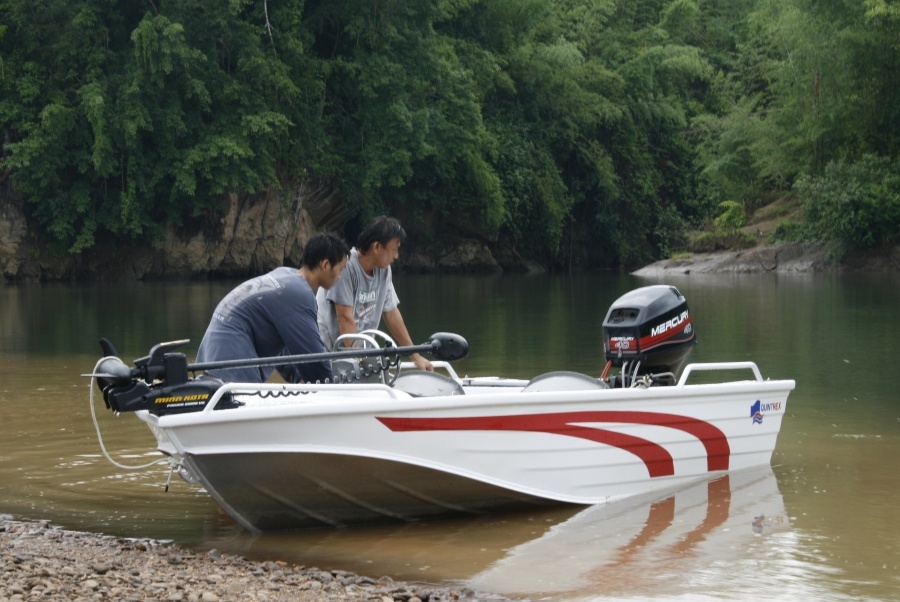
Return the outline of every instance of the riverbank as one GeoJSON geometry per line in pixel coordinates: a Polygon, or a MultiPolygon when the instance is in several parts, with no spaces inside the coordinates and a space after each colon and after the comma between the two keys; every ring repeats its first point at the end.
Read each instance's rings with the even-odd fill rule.
{"type": "Polygon", "coordinates": [[[819,244],[795,243],[761,245],[747,249],[706,253],[692,253],[655,262],[631,273],[637,276],[658,277],[676,274],[769,273],[870,272],[877,273],[900,272],[900,245],[881,252],[852,254],[837,262],[830,260],[827,246],[819,244]]]}
{"type": "Polygon", "coordinates": [[[315,567],[293,566],[281,561],[257,562],[213,550],[203,555],[173,544],[149,540],[126,539],[55,528],[45,521],[22,522],[0,517],[0,602],[39,600],[63,600],[86,601],[102,600],[141,601],[147,600],[216,602],[239,601],[279,602],[284,601],[310,602],[355,601],[396,602],[501,601],[510,599],[465,589],[396,581],[386,576],[374,578],[339,570],[325,570],[315,567]]]}
{"type": "Polygon", "coordinates": [[[792,196],[788,195],[756,210],[739,230],[738,240],[755,241],[750,247],[679,253],[670,258],[654,262],[632,273],[637,276],[652,277],[662,277],[675,274],[768,273],[827,273],[850,272],[895,273],[900,271],[900,245],[865,251],[857,250],[836,258],[835,250],[825,243],[793,242],[772,243],[773,235],[784,221],[802,222],[802,208],[792,196]]]}

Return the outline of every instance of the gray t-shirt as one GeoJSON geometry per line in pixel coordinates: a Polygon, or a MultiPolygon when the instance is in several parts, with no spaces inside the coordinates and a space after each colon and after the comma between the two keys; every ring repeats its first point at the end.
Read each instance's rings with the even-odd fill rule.
{"type": "Polygon", "coordinates": [[[319,331],[325,347],[330,351],[334,350],[336,338],[341,335],[334,304],[352,306],[354,318],[358,332],[378,328],[383,313],[395,309],[400,303],[393,286],[391,268],[376,268],[372,276],[367,275],[359,263],[358,252],[354,247],[351,251],[348,262],[336,284],[330,290],[320,289],[317,294],[319,331]]]}
{"type": "MultiPolygon", "coordinates": [[[[294,268],[280,267],[270,272],[247,281],[238,286],[222,299],[216,309],[198,350],[197,363],[218,361],[316,353],[324,352],[316,321],[317,306],[314,293],[306,280],[294,268]]],[[[332,378],[331,361],[316,362],[277,366],[279,373],[289,382],[317,382],[332,378]]],[[[211,374],[230,382],[262,383],[266,381],[276,367],[270,366],[208,370],[211,374]]]]}

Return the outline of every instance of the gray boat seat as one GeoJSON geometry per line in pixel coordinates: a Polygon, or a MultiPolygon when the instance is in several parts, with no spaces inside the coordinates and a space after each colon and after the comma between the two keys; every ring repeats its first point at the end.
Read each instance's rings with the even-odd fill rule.
{"type": "Polygon", "coordinates": [[[459,382],[447,376],[433,372],[421,370],[408,370],[400,373],[395,380],[393,387],[416,397],[463,395],[464,391],[459,382]]]}
{"type": "Polygon", "coordinates": [[[607,384],[599,379],[581,373],[569,371],[555,371],[536,376],[527,384],[523,390],[525,392],[577,391],[581,390],[604,389],[609,388],[607,384]]]}

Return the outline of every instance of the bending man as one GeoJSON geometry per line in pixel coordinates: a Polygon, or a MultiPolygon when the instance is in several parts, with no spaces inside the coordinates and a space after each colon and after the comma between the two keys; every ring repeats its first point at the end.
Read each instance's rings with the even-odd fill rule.
{"type": "MultiPolygon", "coordinates": [[[[400,347],[413,345],[398,306],[399,300],[393,287],[391,265],[399,256],[400,245],[406,234],[397,219],[381,216],[374,219],[359,235],[356,248],[351,250],[344,277],[329,291],[320,290],[317,296],[319,329],[326,348],[334,350],[336,339],[340,336],[378,328],[382,317],[390,333],[400,347]]],[[[409,356],[419,369],[433,371],[432,363],[417,353],[409,356]]]]}
{"type": "MultiPolygon", "coordinates": [[[[324,350],[317,326],[316,292],[333,286],[340,278],[347,261],[349,251],[346,243],[334,234],[315,235],[307,242],[302,255],[300,268],[280,267],[243,283],[231,291],[218,305],[199,347],[197,363],[288,355],[320,353],[324,350]]],[[[322,382],[332,377],[331,361],[316,362],[277,366],[278,371],[287,382],[322,382]]],[[[275,369],[271,366],[208,370],[212,375],[230,382],[262,383],[266,381],[275,369]]]]}

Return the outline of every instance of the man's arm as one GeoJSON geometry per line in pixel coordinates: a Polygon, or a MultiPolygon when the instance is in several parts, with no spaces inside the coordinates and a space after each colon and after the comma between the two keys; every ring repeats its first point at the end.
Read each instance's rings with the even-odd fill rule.
{"type": "MultiPolygon", "coordinates": [[[[277,303],[273,303],[269,309],[271,322],[275,324],[284,347],[283,355],[296,355],[322,353],[324,349],[317,325],[317,304],[314,296],[308,288],[299,295],[282,295],[277,297],[277,303]]],[[[303,363],[277,369],[288,382],[321,382],[332,378],[331,360],[303,363]]]]}
{"type": "MultiPolygon", "coordinates": [[[[384,312],[383,317],[386,325],[398,346],[410,346],[414,345],[408,332],[401,314],[399,308],[395,308],[392,310],[384,312]]],[[[433,372],[434,368],[431,362],[417,353],[415,353],[409,356],[419,369],[433,372]]]]}
{"type": "MultiPolygon", "coordinates": [[[[333,303],[333,306],[336,314],[339,330],[339,335],[352,334],[357,334],[357,329],[353,313],[353,309],[351,306],[333,303]]],[[[351,346],[353,342],[347,341],[343,341],[344,346],[351,346]]]]}

